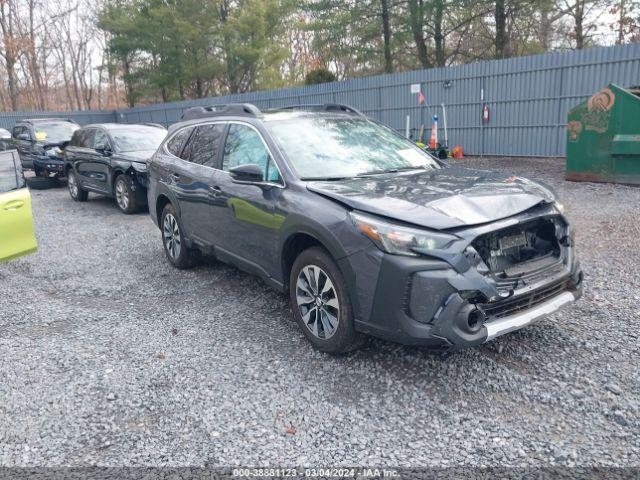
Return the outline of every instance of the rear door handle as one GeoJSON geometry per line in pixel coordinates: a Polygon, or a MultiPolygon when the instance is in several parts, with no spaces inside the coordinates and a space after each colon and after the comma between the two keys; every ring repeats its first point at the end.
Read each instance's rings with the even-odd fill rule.
{"type": "Polygon", "coordinates": [[[11,210],[16,210],[20,208],[24,205],[24,201],[22,200],[14,200],[6,203],[3,207],[3,209],[8,211],[11,210]]]}
{"type": "Polygon", "coordinates": [[[222,195],[222,189],[218,186],[210,186],[209,189],[213,194],[215,197],[222,195]]]}
{"type": "Polygon", "coordinates": [[[180,180],[180,175],[175,173],[171,173],[170,176],[172,180],[176,181],[176,182],[180,180]]]}

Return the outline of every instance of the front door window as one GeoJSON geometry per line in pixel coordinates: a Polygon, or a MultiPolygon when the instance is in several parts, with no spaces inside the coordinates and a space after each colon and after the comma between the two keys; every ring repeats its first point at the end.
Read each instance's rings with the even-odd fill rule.
{"type": "Polygon", "coordinates": [[[225,172],[240,165],[253,164],[260,166],[263,172],[263,180],[269,182],[280,183],[281,181],[278,171],[272,159],[259,134],[250,127],[240,124],[231,124],[228,133],[225,145],[222,168],[225,172]]]}

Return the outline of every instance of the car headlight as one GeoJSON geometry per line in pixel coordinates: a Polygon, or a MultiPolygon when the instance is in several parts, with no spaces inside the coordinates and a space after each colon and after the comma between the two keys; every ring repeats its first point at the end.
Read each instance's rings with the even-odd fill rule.
{"type": "Polygon", "coordinates": [[[385,252],[399,255],[418,256],[415,250],[434,250],[446,248],[459,238],[452,235],[426,230],[410,228],[388,222],[365,214],[350,212],[350,216],[354,224],[359,231],[373,241],[376,246],[385,252]]]}

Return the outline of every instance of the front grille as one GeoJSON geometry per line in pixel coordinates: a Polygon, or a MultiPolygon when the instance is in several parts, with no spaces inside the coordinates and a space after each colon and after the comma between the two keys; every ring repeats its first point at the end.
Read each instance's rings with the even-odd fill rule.
{"type": "Polygon", "coordinates": [[[502,277],[494,276],[489,273],[487,275],[493,278],[497,290],[502,294],[504,294],[521,287],[534,284],[546,278],[558,276],[566,269],[563,259],[551,258],[553,259],[546,258],[544,262],[536,262],[535,260],[527,263],[532,267],[531,271],[515,276],[502,277]],[[536,269],[536,263],[541,265],[536,269]]]}
{"type": "Polygon", "coordinates": [[[521,295],[500,301],[479,305],[479,308],[490,318],[500,318],[518,313],[531,308],[550,299],[568,289],[569,285],[569,277],[529,293],[521,295]]]}
{"type": "Polygon", "coordinates": [[[551,216],[538,218],[516,225],[490,232],[479,236],[472,242],[472,248],[480,257],[484,263],[482,267],[483,274],[492,279],[501,294],[540,282],[549,276],[561,274],[563,260],[562,247],[558,238],[558,228],[563,226],[561,217],[551,216]]]}

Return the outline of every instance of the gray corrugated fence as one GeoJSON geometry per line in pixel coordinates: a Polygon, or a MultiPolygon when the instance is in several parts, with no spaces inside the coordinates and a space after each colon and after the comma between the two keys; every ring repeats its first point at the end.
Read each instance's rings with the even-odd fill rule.
{"type": "MultiPolygon", "coordinates": [[[[334,102],[348,104],[403,133],[408,114],[414,135],[422,122],[428,125],[433,114],[442,115],[440,104],[445,103],[450,145],[462,145],[468,154],[547,156],[563,156],[565,152],[565,123],[568,110],[611,82],[626,87],[640,85],[640,43],[619,46],[593,48],[575,52],[555,53],[484,62],[451,67],[375,76],[319,85],[298,87],[123,109],[115,112],[116,121],[129,123],[154,122],[169,125],[178,121],[184,110],[192,106],[239,102],[253,103],[262,108],[301,104],[334,102]],[[419,83],[427,102],[418,107],[417,95],[410,93],[410,85],[419,83]],[[486,104],[489,110],[489,123],[482,123],[482,108],[486,104]]],[[[82,123],[93,115],[105,115],[104,121],[113,121],[114,112],[73,112],[62,114],[77,119],[82,123]]]]}

